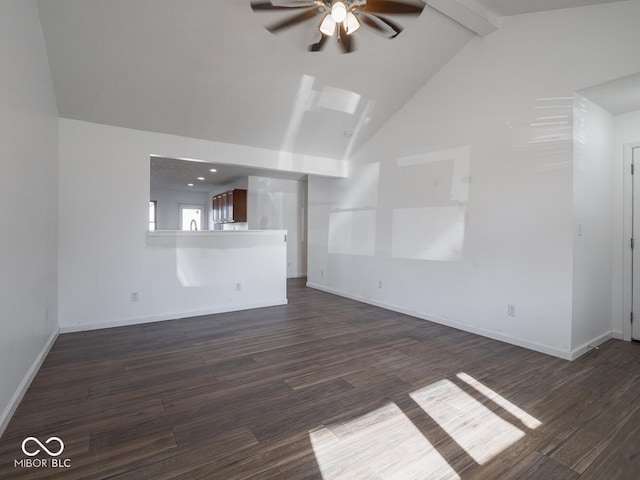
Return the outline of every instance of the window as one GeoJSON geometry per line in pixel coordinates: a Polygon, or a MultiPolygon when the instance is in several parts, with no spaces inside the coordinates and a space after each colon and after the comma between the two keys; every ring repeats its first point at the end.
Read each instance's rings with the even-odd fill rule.
{"type": "Polygon", "coordinates": [[[155,231],[157,227],[157,201],[150,201],[149,204],[149,230],[151,231],[155,231]]]}
{"type": "Polygon", "coordinates": [[[179,223],[181,230],[202,230],[203,220],[205,210],[204,205],[179,204],[179,223]]]}

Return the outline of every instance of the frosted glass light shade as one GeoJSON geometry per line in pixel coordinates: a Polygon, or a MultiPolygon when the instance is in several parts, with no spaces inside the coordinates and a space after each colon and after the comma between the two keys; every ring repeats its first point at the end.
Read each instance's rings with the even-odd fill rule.
{"type": "Polygon", "coordinates": [[[357,31],[360,27],[360,23],[358,19],[352,12],[348,12],[348,13],[344,22],[345,29],[347,34],[351,34],[357,31]]]}
{"type": "Polygon", "coordinates": [[[331,10],[331,15],[333,19],[336,23],[340,23],[344,21],[347,16],[347,7],[342,1],[338,0],[333,3],[331,10]]]}
{"type": "Polygon", "coordinates": [[[324,35],[328,36],[332,36],[334,34],[336,27],[336,23],[331,14],[327,14],[322,21],[319,27],[320,32],[324,35]]]}

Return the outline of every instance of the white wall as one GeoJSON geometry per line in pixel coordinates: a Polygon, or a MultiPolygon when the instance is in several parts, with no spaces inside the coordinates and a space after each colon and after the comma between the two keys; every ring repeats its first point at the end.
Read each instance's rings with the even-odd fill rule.
{"type": "Polygon", "coordinates": [[[583,353],[593,346],[610,337],[612,332],[611,309],[612,302],[611,289],[613,224],[612,220],[613,198],[614,145],[614,118],[610,113],[582,96],[576,93],[574,111],[574,140],[573,186],[574,230],[573,270],[572,349],[573,353],[583,353]]]}
{"type": "MultiPolygon", "coordinates": [[[[232,272],[220,271],[220,285],[187,285],[181,278],[179,258],[169,259],[158,247],[147,242],[148,209],[150,176],[149,155],[156,154],[172,158],[191,158],[214,162],[221,158],[262,168],[283,169],[278,152],[263,151],[256,153],[254,149],[174,136],[94,124],[60,118],[59,267],[59,314],[61,327],[65,330],[126,323],[156,318],[169,312],[174,316],[188,315],[196,311],[215,311],[223,306],[228,310],[279,302],[284,300],[285,257],[283,256],[282,282],[272,288],[265,286],[262,293],[258,284],[235,293],[235,284],[239,281],[232,272]],[[132,291],[139,292],[139,302],[131,302],[132,291]],[[100,175],[93,175],[87,182],[87,173],[100,171],[100,175]]],[[[341,175],[342,163],[327,159],[316,169],[316,160],[303,157],[296,164],[305,173],[320,171],[341,175]]],[[[253,261],[254,271],[263,268],[261,261],[253,261]]],[[[248,283],[250,274],[244,271],[248,283]]]]}
{"type": "Polygon", "coordinates": [[[640,2],[619,3],[506,18],[499,30],[486,37],[473,40],[445,65],[357,155],[353,176],[338,190],[349,191],[354,198],[346,205],[330,181],[309,179],[310,245],[309,284],[562,357],[572,358],[574,212],[573,207],[573,95],[576,90],[640,70],[640,59],[634,46],[640,43],[640,2]],[[516,317],[507,316],[507,304],[516,305],[516,317]]]}
{"type": "Polygon", "coordinates": [[[211,210],[211,196],[206,192],[189,191],[154,188],[150,188],[150,200],[157,201],[156,207],[157,221],[157,230],[179,230],[179,204],[199,204],[204,205],[204,224],[202,228],[204,230],[208,229],[211,224],[210,212],[211,210]]]}
{"type": "Polygon", "coordinates": [[[265,232],[213,232],[203,231],[193,232],[163,231],[149,232],[146,236],[142,259],[144,282],[137,285],[130,283],[131,291],[139,291],[139,302],[129,302],[129,309],[123,309],[121,299],[115,300],[115,307],[108,304],[108,294],[118,290],[121,285],[107,285],[107,295],[97,301],[110,310],[111,317],[96,321],[61,326],[62,331],[70,331],[147,322],[283,304],[287,302],[286,294],[286,254],[285,231],[265,232]]]}
{"type": "Polygon", "coordinates": [[[56,279],[57,215],[57,176],[58,126],[57,111],[45,47],[35,2],[27,0],[7,0],[0,3],[0,133],[2,173],[0,177],[0,264],[3,270],[0,279],[0,435],[57,333],[57,283],[56,279]]]}
{"type": "Polygon", "coordinates": [[[288,278],[306,276],[306,260],[307,256],[306,239],[306,182],[302,181],[250,176],[248,186],[247,215],[250,229],[283,229],[288,231],[287,242],[287,274],[288,278]]]}
{"type": "Polygon", "coordinates": [[[612,300],[612,329],[628,341],[631,337],[631,326],[629,321],[631,308],[631,250],[629,246],[629,241],[632,235],[631,229],[632,209],[632,178],[630,174],[631,152],[631,145],[640,146],[640,110],[615,116],[614,121],[615,132],[614,137],[614,191],[612,216],[614,229],[613,250],[612,300]]]}

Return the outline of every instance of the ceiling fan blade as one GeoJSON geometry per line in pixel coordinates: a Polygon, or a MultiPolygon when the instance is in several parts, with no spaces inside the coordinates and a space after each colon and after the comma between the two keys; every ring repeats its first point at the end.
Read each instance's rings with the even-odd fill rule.
{"type": "Polygon", "coordinates": [[[393,28],[389,23],[394,23],[387,20],[387,21],[376,15],[368,14],[364,12],[360,12],[358,16],[362,23],[373,29],[378,34],[388,39],[394,38],[403,30],[399,25],[393,24],[393,28]]]}
{"type": "Polygon", "coordinates": [[[380,22],[392,30],[386,29],[378,23],[377,27],[373,27],[377,30],[384,29],[385,35],[389,39],[395,38],[397,36],[403,31],[403,27],[388,19],[379,15],[371,14],[362,14],[365,12],[361,12],[361,18],[368,26],[372,26],[371,23],[380,22]],[[372,16],[375,20],[371,19],[372,16]]]}
{"type": "Polygon", "coordinates": [[[275,6],[291,7],[294,6],[302,6],[306,5],[307,6],[318,5],[318,0],[271,0],[271,3],[275,6]]]}
{"type": "Polygon", "coordinates": [[[351,53],[354,49],[354,42],[351,35],[347,34],[343,23],[339,24],[338,40],[343,51],[343,53],[351,53]]]}
{"type": "Polygon", "coordinates": [[[389,0],[367,0],[366,6],[362,9],[358,10],[370,13],[389,14],[398,14],[419,15],[423,10],[425,5],[423,1],[415,2],[408,2],[389,0]]]}
{"type": "Polygon", "coordinates": [[[311,19],[315,17],[318,13],[318,9],[314,6],[312,7],[307,7],[307,10],[297,15],[290,17],[272,25],[265,28],[272,33],[275,33],[283,29],[288,28],[311,19]]]}
{"type": "Polygon", "coordinates": [[[287,5],[280,5],[278,4],[274,5],[272,1],[257,1],[251,2],[251,6],[252,10],[257,11],[289,10],[293,9],[308,8],[315,6],[315,2],[312,0],[306,1],[291,3],[287,5]]]}
{"type": "Polygon", "coordinates": [[[316,52],[321,51],[329,37],[325,36],[327,35],[321,34],[321,37],[319,41],[313,44],[309,45],[308,51],[316,52]]]}

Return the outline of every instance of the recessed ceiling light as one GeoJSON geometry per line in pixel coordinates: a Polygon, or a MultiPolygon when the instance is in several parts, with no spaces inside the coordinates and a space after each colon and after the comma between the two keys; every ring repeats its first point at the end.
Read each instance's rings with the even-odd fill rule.
{"type": "Polygon", "coordinates": [[[217,172],[217,169],[213,168],[209,170],[209,171],[213,173],[217,172]]]}
{"type": "Polygon", "coordinates": [[[193,183],[189,183],[188,185],[189,187],[193,187],[195,185],[193,183]]]}
{"type": "Polygon", "coordinates": [[[203,177],[197,177],[197,180],[203,181],[206,179],[203,177]]]}

